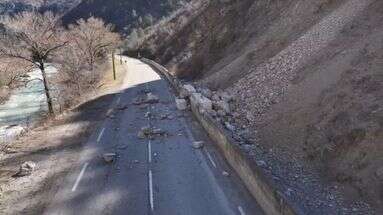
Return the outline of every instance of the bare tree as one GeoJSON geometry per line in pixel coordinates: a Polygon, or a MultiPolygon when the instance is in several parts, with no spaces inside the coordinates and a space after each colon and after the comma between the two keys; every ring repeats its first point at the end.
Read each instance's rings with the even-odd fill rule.
{"type": "Polygon", "coordinates": [[[2,86],[13,87],[17,82],[20,77],[24,75],[28,72],[31,71],[32,67],[27,63],[22,60],[11,58],[0,58],[0,87],[2,86]]]}
{"type": "Polygon", "coordinates": [[[66,45],[69,42],[61,40],[63,39],[58,36],[61,29],[58,21],[58,17],[49,12],[42,14],[35,12],[24,12],[11,18],[5,23],[6,31],[0,37],[0,57],[11,58],[22,60],[30,65],[35,67],[41,70],[45,92],[47,99],[48,109],[50,114],[53,115],[54,113],[51,95],[47,80],[46,67],[47,60],[54,54],[54,52],[66,45]]]}
{"type": "Polygon", "coordinates": [[[99,60],[105,59],[105,56],[119,45],[120,41],[120,37],[119,34],[113,32],[112,24],[105,24],[103,20],[97,18],[91,17],[86,20],[82,19],[78,20],[75,25],[69,25],[69,34],[70,40],[76,44],[77,48],[86,59],[86,62],[90,67],[91,72],[94,68],[95,63],[99,60]]]}

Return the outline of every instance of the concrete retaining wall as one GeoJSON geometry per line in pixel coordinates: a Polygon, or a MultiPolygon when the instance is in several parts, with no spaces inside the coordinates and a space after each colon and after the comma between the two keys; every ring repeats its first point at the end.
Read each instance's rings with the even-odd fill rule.
{"type": "MultiPolygon", "coordinates": [[[[241,150],[228,132],[208,114],[200,113],[199,108],[192,104],[191,105],[192,112],[199,122],[210,136],[210,137],[219,148],[227,161],[237,173],[251,193],[265,212],[266,214],[273,215],[287,215],[304,214],[296,206],[291,204],[283,195],[283,194],[276,189],[272,182],[265,177],[260,168],[256,165],[254,161],[248,158],[241,150]]],[[[142,61],[150,65],[158,71],[177,91],[180,89],[180,82],[168,72],[166,68],[151,60],[146,59],[142,59],[142,61]]]]}

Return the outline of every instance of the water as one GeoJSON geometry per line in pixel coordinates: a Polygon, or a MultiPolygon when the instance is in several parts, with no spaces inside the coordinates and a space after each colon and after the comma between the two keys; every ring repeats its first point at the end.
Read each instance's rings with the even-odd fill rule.
{"type": "MultiPolygon", "coordinates": [[[[28,72],[29,77],[27,79],[26,85],[13,91],[10,97],[5,103],[0,105],[0,141],[6,137],[10,131],[14,137],[12,130],[21,130],[20,126],[21,127],[26,127],[33,123],[34,123],[41,119],[47,112],[47,105],[46,98],[44,90],[43,82],[37,79],[42,79],[41,70],[36,69],[29,73],[28,72]]],[[[56,69],[53,67],[47,67],[47,74],[51,74],[56,72],[56,69]]]]}

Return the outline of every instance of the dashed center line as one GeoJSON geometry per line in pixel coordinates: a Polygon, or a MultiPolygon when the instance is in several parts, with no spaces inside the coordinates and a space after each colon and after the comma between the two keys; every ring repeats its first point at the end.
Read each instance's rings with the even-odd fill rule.
{"type": "Polygon", "coordinates": [[[105,129],[106,128],[102,128],[102,129],[98,136],[97,141],[97,142],[101,142],[100,141],[104,133],[105,129]]]}
{"type": "Polygon", "coordinates": [[[149,139],[148,146],[148,160],[150,164],[152,161],[152,153],[151,146],[151,142],[149,139]]]}
{"type": "Polygon", "coordinates": [[[216,169],[217,167],[217,166],[212,157],[208,151],[206,151],[206,153],[208,157],[209,160],[216,169]]]}
{"type": "Polygon", "coordinates": [[[150,206],[152,211],[154,211],[154,200],[153,187],[153,183],[152,172],[153,171],[149,170],[149,188],[150,206]]]}
{"type": "Polygon", "coordinates": [[[74,192],[75,192],[83,176],[86,169],[89,164],[90,163],[86,162],[83,167],[80,173],[75,182],[74,186],[73,186],[71,191],[74,192]]]}
{"type": "Polygon", "coordinates": [[[246,214],[241,206],[238,206],[238,209],[240,213],[240,215],[246,215],[246,214]]]}
{"type": "Polygon", "coordinates": [[[117,105],[120,103],[121,99],[121,97],[118,97],[117,102],[116,101],[117,105]]]}

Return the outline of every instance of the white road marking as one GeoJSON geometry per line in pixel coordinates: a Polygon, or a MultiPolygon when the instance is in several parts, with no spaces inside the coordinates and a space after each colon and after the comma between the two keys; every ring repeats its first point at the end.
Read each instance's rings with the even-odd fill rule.
{"type": "Polygon", "coordinates": [[[99,135],[97,139],[97,142],[101,142],[100,141],[104,133],[105,129],[106,128],[102,128],[101,133],[100,131],[99,135]]]}
{"type": "Polygon", "coordinates": [[[121,97],[118,97],[117,102],[116,101],[117,105],[120,103],[121,99],[121,97]]]}
{"type": "Polygon", "coordinates": [[[154,200],[153,189],[153,185],[152,172],[153,171],[149,170],[149,186],[150,202],[150,206],[152,211],[154,211],[154,200]]]}
{"type": "Polygon", "coordinates": [[[246,214],[241,206],[238,206],[238,209],[240,213],[240,215],[246,215],[246,214]]]}
{"type": "Polygon", "coordinates": [[[148,158],[150,164],[152,161],[152,153],[151,146],[151,142],[149,139],[148,146],[148,158]]]}
{"type": "Polygon", "coordinates": [[[76,191],[77,188],[80,182],[80,181],[82,178],[86,169],[89,164],[90,163],[86,162],[83,167],[80,173],[75,182],[74,186],[73,186],[71,191],[73,192],[76,191]]]}
{"type": "Polygon", "coordinates": [[[212,157],[208,151],[206,151],[208,158],[214,167],[217,168],[217,166],[212,157]]]}

